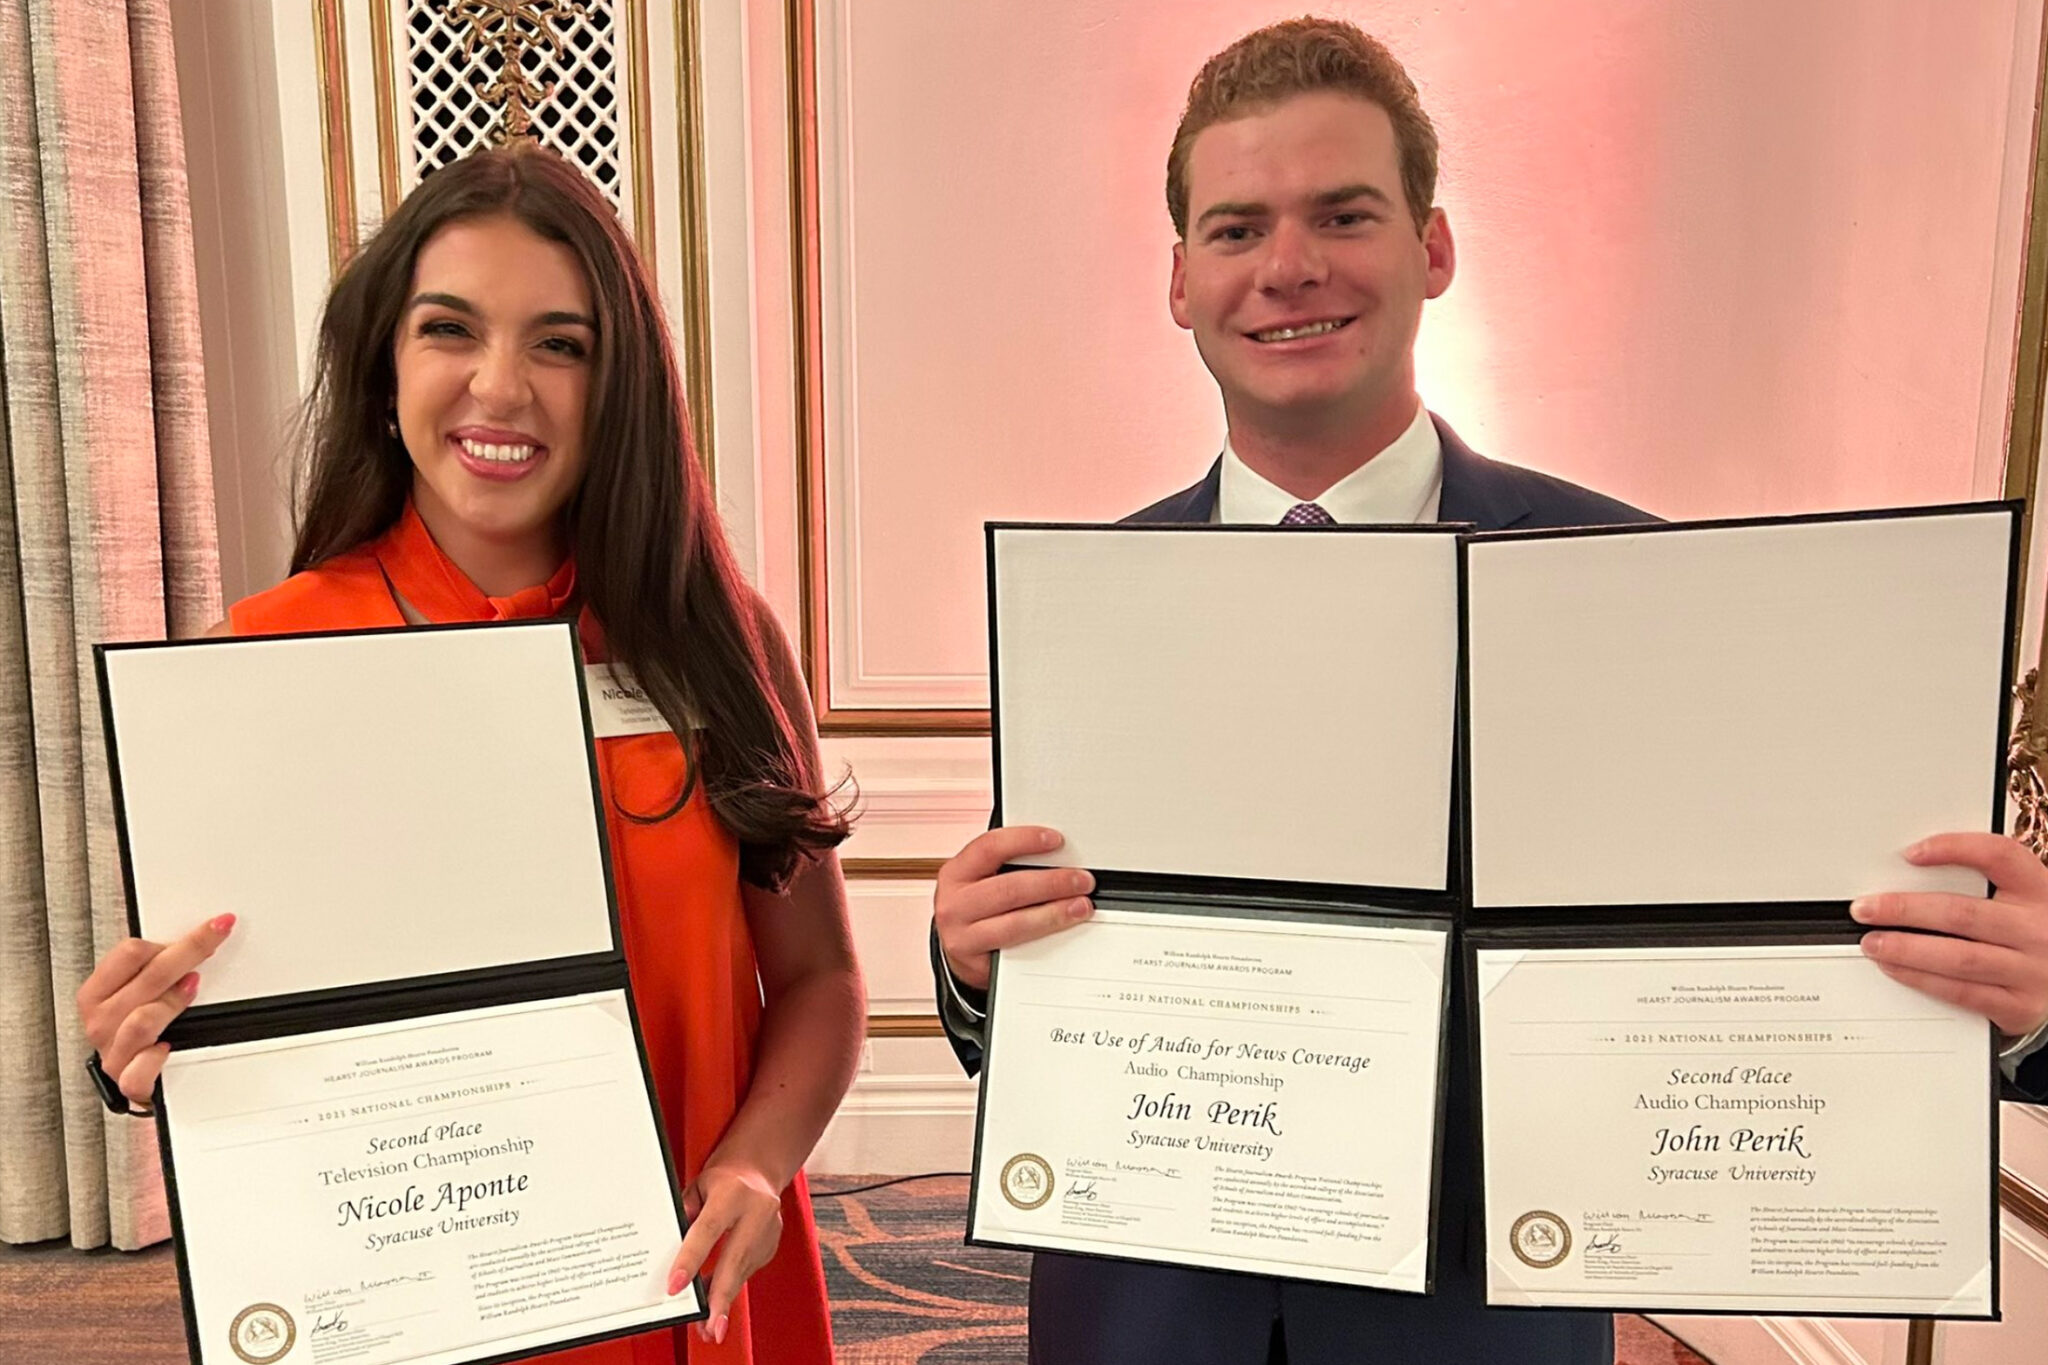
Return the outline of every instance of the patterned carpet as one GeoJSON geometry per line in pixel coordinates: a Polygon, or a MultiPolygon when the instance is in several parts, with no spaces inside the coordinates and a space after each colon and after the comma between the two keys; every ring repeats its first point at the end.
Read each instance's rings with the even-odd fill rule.
{"type": "MultiPolygon", "coordinates": [[[[842,1198],[819,1198],[816,1207],[841,1365],[1020,1365],[1025,1359],[1026,1262],[1023,1254],[962,1246],[967,1181],[951,1177],[919,1180],[842,1198]]],[[[0,1362],[62,1362],[66,1365],[175,1365],[186,1360],[174,1262],[167,1244],[139,1254],[79,1253],[55,1242],[28,1248],[0,1247],[0,1362]]],[[[1639,1317],[1617,1318],[1618,1365],[1707,1365],[1706,1361],[1639,1317]]],[[[820,1178],[819,1192],[867,1184],[858,1176],[820,1178]]]]}
{"type": "MultiPolygon", "coordinates": [[[[1025,1310],[1028,1258],[1023,1254],[962,1245],[967,1183],[963,1176],[922,1179],[838,1198],[816,1196],[868,1183],[858,1176],[821,1178],[814,1183],[815,1210],[831,1297],[838,1357],[842,1365],[1020,1365],[1025,1359],[1025,1310]]],[[[1704,1359],[1641,1317],[1623,1316],[1616,1319],[1617,1365],[1710,1365],[1704,1359]]]]}
{"type": "Polygon", "coordinates": [[[819,1198],[819,1193],[868,1183],[858,1176],[819,1178],[814,1184],[814,1209],[832,1304],[835,1341],[840,1365],[1011,1365],[1025,1360],[1025,1310],[1029,1258],[1026,1254],[962,1245],[968,1185],[964,1176],[921,1179],[840,1198],[819,1198]]]}

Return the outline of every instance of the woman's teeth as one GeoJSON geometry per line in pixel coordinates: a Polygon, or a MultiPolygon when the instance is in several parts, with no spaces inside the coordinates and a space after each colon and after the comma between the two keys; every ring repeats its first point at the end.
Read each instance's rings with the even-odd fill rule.
{"type": "Polygon", "coordinates": [[[521,463],[532,459],[537,450],[536,446],[524,444],[513,445],[484,443],[464,439],[459,442],[466,452],[474,458],[493,463],[521,463]]]}

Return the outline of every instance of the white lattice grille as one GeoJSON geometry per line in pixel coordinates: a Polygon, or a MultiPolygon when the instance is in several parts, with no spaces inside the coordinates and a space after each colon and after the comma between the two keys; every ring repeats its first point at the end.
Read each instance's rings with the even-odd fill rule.
{"type": "MultiPolygon", "coordinates": [[[[581,167],[618,207],[622,191],[620,136],[620,70],[614,0],[586,0],[581,14],[561,9],[561,17],[545,21],[562,39],[561,55],[529,29],[519,66],[534,87],[552,92],[530,108],[533,136],[581,167]]],[[[475,32],[457,0],[407,0],[407,24],[412,120],[411,155],[415,180],[487,144],[505,115],[502,107],[488,105],[482,96],[504,74],[504,55],[495,41],[470,45],[475,32]]]]}

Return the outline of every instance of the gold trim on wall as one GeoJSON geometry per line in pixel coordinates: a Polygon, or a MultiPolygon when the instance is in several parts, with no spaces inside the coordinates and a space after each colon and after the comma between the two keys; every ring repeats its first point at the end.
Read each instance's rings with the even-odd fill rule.
{"type": "Polygon", "coordinates": [[[676,0],[674,11],[678,172],[677,216],[681,263],[679,286],[683,340],[682,367],[693,437],[699,459],[715,490],[713,367],[711,357],[710,277],[706,223],[706,174],[703,135],[703,104],[699,57],[698,0],[676,0]]]}
{"type": "Polygon", "coordinates": [[[934,878],[946,860],[941,858],[853,858],[841,859],[842,874],[849,879],[929,880],[934,878]]]}
{"type": "MultiPolygon", "coordinates": [[[[2026,592],[2035,510],[2033,501],[2041,471],[2044,398],[2048,398],[2048,24],[2044,24],[2037,64],[2032,166],[2003,490],[2007,497],[2024,499],[2018,559],[2019,591],[2026,592]]],[[[2021,822],[2013,832],[2030,835],[2039,853],[2041,811],[2024,797],[2042,781],[2038,758],[2048,751],[2048,728],[2034,703],[2039,666],[2048,662],[2048,617],[2044,617],[2040,656],[2031,663],[2020,659],[2019,626],[2010,647],[2015,658],[2016,712],[2008,753],[2012,793],[2020,807],[2021,822]]],[[[2007,1167],[1998,1171],[2001,1206],[2039,1234],[2048,1237],[2048,1194],[2007,1167]]],[[[1932,1340],[1922,1352],[1909,1351],[1908,1365],[1929,1365],[1933,1358],[1932,1340]]],[[[2015,612],[2016,623],[2024,621],[2024,612],[2015,612]]]]}
{"type": "MultiPolygon", "coordinates": [[[[2044,120],[2048,120],[2048,23],[2044,23],[2037,63],[2032,164],[2011,400],[2008,411],[2008,439],[2003,485],[2005,497],[2027,500],[2021,519],[2018,571],[2021,592],[2025,591],[2034,514],[2032,502],[2039,474],[2043,429],[2042,402],[2048,390],[2048,136],[2044,136],[2044,120]]],[[[2028,666],[2017,658],[2024,614],[2015,612],[2015,635],[2011,645],[2018,666],[2012,672],[2017,678],[2028,666]]],[[[2033,737],[2036,745],[2048,738],[2037,729],[2033,737]]]]}
{"type": "Polygon", "coordinates": [[[2044,1191],[2009,1170],[2000,1170],[2000,1193],[2002,1206],[2036,1232],[2048,1238],[2048,1191],[2044,1191]]]}
{"type": "Polygon", "coordinates": [[[377,146],[381,198],[380,220],[395,209],[401,197],[397,159],[396,104],[395,74],[391,41],[390,0],[372,0],[371,43],[376,70],[374,86],[377,146]]]}
{"type": "Polygon", "coordinates": [[[910,1038],[945,1037],[945,1030],[937,1014],[927,1015],[873,1015],[868,1018],[866,1036],[870,1038],[910,1038]]]}
{"type": "MultiPolygon", "coordinates": [[[[404,4],[404,0],[373,0],[371,16],[373,51],[379,54],[378,82],[379,116],[376,127],[380,176],[386,196],[380,221],[394,211],[406,193],[401,174],[398,120],[397,114],[400,95],[399,71],[402,66],[407,74],[405,97],[410,98],[410,72],[409,35],[404,48],[394,46],[392,3],[404,4]]],[[[404,164],[408,170],[414,169],[409,149],[404,164]]]]}
{"type": "Polygon", "coordinates": [[[1906,1351],[1904,1365],[1934,1365],[1937,1338],[1937,1324],[1933,1319],[1911,1318],[1908,1322],[1906,1351]]]}
{"type": "Polygon", "coordinates": [[[650,82],[647,73],[646,0],[618,0],[615,16],[622,53],[621,65],[625,74],[626,95],[633,131],[628,170],[633,196],[633,234],[652,275],[656,273],[656,231],[652,185],[652,154],[649,145],[652,120],[647,101],[650,82]]]}
{"type": "Polygon", "coordinates": [[[812,449],[822,422],[821,389],[818,372],[818,263],[816,217],[815,25],[810,5],[803,0],[788,0],[785,13],[789,115],[790,270],[793,347],[793,441],[797,466],[796,489],[800,594],[799,658],[812,690],[813,708],[822,732],[829,707],[824,681],[826,649],[819,609],[822,598],[822,548],[810,532],[817,518],[819,491],[812,449]]]}
{"type": "Polygon", "coordinates": [[[822,302],[815,3],[811,0],[786,0],[790,142],[789,153],[795,400],[794,444],[796,453],[802,661],[821,733],[836,735],[987,735],[990,731],[988,710],[961,708],[835,708],[830,697],[830,626],[825,465],[822,448],[824,425],[822,302]]]}
{"type": "Polygon", "coordinates": [[[328,237],[330,275],[337,275],[357,247],[357,219],[348,95],[346,43],[342,0],[313,0],[314,36],[328,237]]]}

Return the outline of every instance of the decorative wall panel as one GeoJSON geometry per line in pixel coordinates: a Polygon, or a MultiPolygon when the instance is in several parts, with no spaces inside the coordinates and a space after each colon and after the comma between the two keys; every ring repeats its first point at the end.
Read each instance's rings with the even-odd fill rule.
{"type": "MultiPolygon", "coordinates": [[[[1414,71],[1443,140],[1441,200],[1460,244],[1460,278],[1427,313],[1418,353],[1422,396],[1476,446],[1678,517],[1803,511],[1996,495],[2004,462],[2040,31],[2040,0],[1896,0],[1876,10],[1862,0],[1730,0],[1704,9],[1594,0],[1326,5],[1383,35],[1414,71]]],[[[914,0],[791,0],[793,157],[808,661],[828,730],[926,733],[985,725],[983,519],[1112,519],[1200,478],[1224,438],[1214,387],[1164,307],[1171,238],[1161,170],[1188,80],[1203,58],[1277,12],[1252,0],[1194,0],[1165,8],[1054,0],[1029,6],[931,5],[914,0]]]]}

